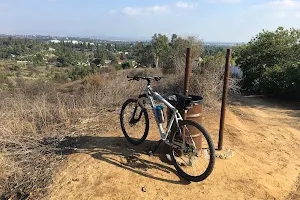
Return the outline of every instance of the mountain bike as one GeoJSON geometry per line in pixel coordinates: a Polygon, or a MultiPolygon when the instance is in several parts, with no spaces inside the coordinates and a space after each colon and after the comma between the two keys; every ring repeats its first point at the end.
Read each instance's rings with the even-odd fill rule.
{"type": "Polygon", "coordinates": [[[149,116],[146,108],[146,104],[149,103],[154,115],[160,135],[161,139],[155,149],[149,152],[149,154],[153,154],[161,142],[163,142],[171,147],[169,156],[172,163],[180,176],[189,181],[198,182],[207,178],[213,170],[215,159],[215,149],[211,138],[203,126],[195,121],[188,120],[184,120],[177,108],[186,110],[191,102],[191,97],[179,94],[174,94],[177,99],[176,107],[151,88],[151,81],[158,81],[162,78],[158,76],[127,76],[128,81],[136,81],[145,80],[147,83],[141,92],[138,98],[130,98],[122,106],[120,114],[120,122],[122,131],[125,137],[131,144],[138,145],[144,142],[149,132],[149,116]],[[164,104],[171,111],[167,121],[166,129],[163,126],[165,122],[163,109],[164,109],[163,105],[156,105],[156,101],[164,104]],[[196,145],[193,136],[195,134],[201,137],[201,145],[196,145]]]}

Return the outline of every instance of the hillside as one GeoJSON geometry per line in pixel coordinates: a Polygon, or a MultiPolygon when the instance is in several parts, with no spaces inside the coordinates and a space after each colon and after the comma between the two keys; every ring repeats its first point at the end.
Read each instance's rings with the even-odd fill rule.
{"type": "MultiPolygon", "coordinates": [[[[54,181],[50,188],[47,199],[188,199],[300,199],[300,193],[300,155],[296,152],[300,145],[300,111],[293,107],[285,107],[254,97],[238,97],[231,101],[226,120],[225,139],[225,147],[234,150],[234,158],[224,160],[217,159],[215,168],[211,176],[203,182],[197,183],[189,183],[179,178],[173,166],[166,162],[162,147],[156,156],[150,157],[143,152],[148,147],[154,145],[158,135],[153,123],[146,143],[139,146],[132,146],[125,140],[119,127],[118,115],[119,110],[109,112],[104,117],[96,115],[83,122],[77,129],[78,136],[71,137],[62,142],[63,147],[68,155],[66,163],[55,176],[54,181]],[[103,125],[99,122],[100,118],[102,122],[109,122],[110,126],[106,127],[107,131],[103,131],[103,125]]],[[[206,110],[204,124],[212,135],[217,145],[218,115],[207,112],[206,110]]]]}

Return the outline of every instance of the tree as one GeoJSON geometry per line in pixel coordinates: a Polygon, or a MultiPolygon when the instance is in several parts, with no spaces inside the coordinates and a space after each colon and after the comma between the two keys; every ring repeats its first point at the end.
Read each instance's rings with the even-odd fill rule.
{"type": "Polygon", "coordinates": [[[185,66],[186,52],[186,50],[188,47],[192,49],[192,62],[200,58],[198,57],[203,57],[204,47],[203,42],[194,37],[191,36],[186,38],[179,37],[175,34],[173,34],[172,37],[171,41],[169,44],[169,48],[165,55],[162,59],[162,63],[161,67],[162,67],[164,72],[167,73],[174,73],[179,71],[183,71],[185,66]]]}
{"type": "Polygon", "coordinates": [[[38,54],[36,54],[33,60],[34,64],[37,65],[41,65],[43,62],[43,54],[42,56],[39,52],[38,54]]]}
{"type": "Polygon", "coordinates": [[[155,56],[152,45],[150,44],[144,44],[143,42],[139,42],[136,46],[135,58],[137,62],[138,63],[143,66],[152,67],[154,63],[155,57],[155,56]]]}
{"type": "Polygon", "coordinates": [[[57,64],[58,67],[63,67],[68,66],[68,62],[67,61],[64,57],[60,56],[61,57],[57,57],[58,66],[57,64]]]}
{"type": "Polygon", "coordinates": [[[105,64],[106,54],[105,49],[104,49],[101,47],[97,46],[97,48],[94,54],[95,59],[99,60],[100,63],[99,64],[103,65],[105,64]]]}
{"type": "Polygon", "coordinates": [[[106,45],[106,49],[109,51],[112,51],[112,47],[111,44],[107,43],[106,45]]]}
{"type": "Polygon", "coordinates": [[[88,49],[92,49],[92,47],[90,43],[88,43],[87,46],[88,49]]]}
{"type": "Polygon", "coordinates": [[[117,64],[117,59],[115,55],[111,52],[108,52],[108,59],[111,60],[111,64],[113,65],[117,64]]]}
{"type": "Polygon", "coordinates": [[[204,50],[205,48],[204,52],[205,56],[214,56],[221,52],[226,52],[226,48],[227,50],[228,46],[210,45],[205,45],[204,50]]]}
{"type": "Polygon", "coordinates": [[[241,67],[244,75],[243,88],[256,93],[260,93],[268,95],[274,95],[284,97],[300,97],[300,43],[299,45],[300,37],[300,30],[291,28],[287,30],[280,26],[276,31],[272,32],[264,30],[253,38],[251,40],[248,44],[240,46],[236,49],[234,53],[237,57],[236,63],[241,67]]]}
{"type": "Polygon", "coordinates": [[[125,54],[123,53],[121,53],[120,58],[120,60],[127,60],[127,58],[125,54]]]}
{"type": "Polygon", "coordinates": [[[58,56],[57,58],[58,66],[62,66],[63,67],[71,65],[76,65],[77,63],[80,59],[80,57],[77,52],[76,52],[71,48],[64,44],[62,44],[56,48],[56,52],[54,53],[58,56]]]}
{"type": "Polygon", "coordinates": [[[157,34],[159,35],[155,34],[154,35],[151,42],[154,50],[155,56],[155,65],[157,69],[159,66],[159,59],[165,55],[166,55],[169,49],[168,41],[168,37],[165,35],[157,34]]]}
{"type": "Polygon", "coordinates": [[[172,34],[171,40],[171,44],[174,44],[176,39],[178,38],[178,35],[176,34],[172,34]]]}
{"type": "Polygon", "coordinates": [[[125,63],[121,63],[123,64],[121,65],[123,69],[127,69],[130,68],[130,63],[128,62],[123,62],[125,63]]]}

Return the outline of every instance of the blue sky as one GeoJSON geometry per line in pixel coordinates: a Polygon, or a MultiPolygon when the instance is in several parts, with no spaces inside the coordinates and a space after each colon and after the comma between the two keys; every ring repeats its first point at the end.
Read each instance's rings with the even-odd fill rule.
{"type": "Polygon", "coordinates": [[[173,33],[184,36],[192,35],[196,36],[205,41],[228,42],[247,42],[254,36],[263,29],[270,30],[274,30],[279,26],[300,28],[300,0],[184,0],[106,0],[0,0],[0,33],[5,34],[34,34],[68,36],[95,36],[118,37],[134,39],[150,39],[154,33],[162,33],[169,36],[173,33]]]}

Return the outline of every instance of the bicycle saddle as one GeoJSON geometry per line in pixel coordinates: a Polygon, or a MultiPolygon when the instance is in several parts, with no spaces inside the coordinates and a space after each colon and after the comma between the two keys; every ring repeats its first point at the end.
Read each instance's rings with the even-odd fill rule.
{"type": "Polygon", "coordinates": [[[176,93],[173,94],[176,96],[177,100],[177,109],[187,109],[187,108],[190,104],[192,101],[192,97],[187,96],[182,94],[176,93]]]}

